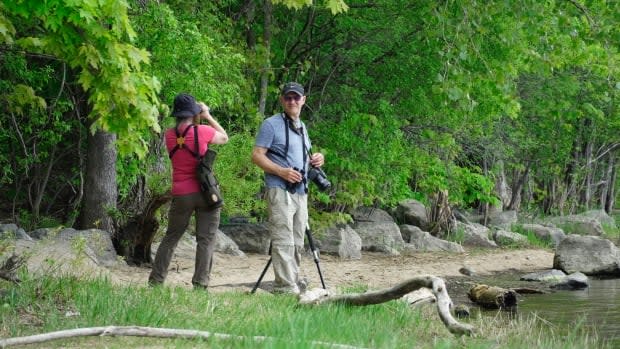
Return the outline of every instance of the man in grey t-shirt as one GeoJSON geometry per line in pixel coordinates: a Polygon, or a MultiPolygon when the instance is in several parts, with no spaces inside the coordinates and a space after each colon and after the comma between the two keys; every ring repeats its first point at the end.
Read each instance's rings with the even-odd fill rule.
{"type": "Polygon", "coordinates": [[[271,256],[275,275],[274,292],[299,294],[299,269],[303,247],[305,230],[308,226],[307,191],[307,180],[306,175],[310,166],[321,167],[325,161],[322,153],[309,154],[311,146],[305,125],[300,119],[301,110],[306,100],[303,86],[293,81],[284,85],[279,99],[284,111],[264,120],[257,135],[252,155],[252,161],[265,171],[265,182],[267,189],[267,201],[271,239],[271,256]]]}

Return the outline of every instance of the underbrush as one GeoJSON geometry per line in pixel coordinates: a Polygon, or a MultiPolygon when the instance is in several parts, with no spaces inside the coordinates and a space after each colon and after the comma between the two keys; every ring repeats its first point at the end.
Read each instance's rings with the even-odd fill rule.
{"type": "MultiPolygon", "coordinates": [[[[412,309],[404,302],[392,301],[376,305],[357,307],[337,305],[301,306],[293,296],[275,296],[267,293],[251,294],[235,292],[215,293],[178,288],[161,287],[115,286],[107,280],[99,279],[85,281],[72,278],[26,278],[19,284],[1,283],[0,337],[5,338],[37,334],[59,330],[103,326],[138,326],[197,330],[233,335],[229,338],[177,339],[124,337],[89,337],[57,340],[45,343],[45,347],[58,348],[98,348],[157,347],[196,348],[208,344],[209,348],[315,348],[319,347],[418,348],[604,348],[595,335],[589,334],[580,326],[562,329],[534,317],[524,318],[503,316],[501,311],[496,317],[476,316],[465,320],[477,328],[477,334],[473,337],[456,338],[441,323],[434,306],[412,309]]],[[[22,346],[22,348],[40,348],[41,344],[22,346]]]]}

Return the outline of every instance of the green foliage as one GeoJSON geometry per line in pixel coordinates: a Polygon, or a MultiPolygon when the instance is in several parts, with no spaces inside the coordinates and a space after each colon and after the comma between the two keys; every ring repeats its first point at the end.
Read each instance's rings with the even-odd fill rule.
{"type": "Polygon", "coordinates": [[[57,91],[61,88],[56,81],[58,62],[53,61],[29,62],[24,53],[7,53],[0,56],[0,89],[5,92],[0,96],[0,105],[6,113],[4,118],[0,118],[0,167],[2,175],[0,182],[1,190],[5,196],[16,203],[13,209],[19,212],[18,222],[26,227],[31,227],[42,224],[40,214],[49,215],[52,208],[58,208],[58,203],[54,201],[56,197],[63,195],[72,188],[73,171],[61,168],[57,164],[76,157],[74,138],[78,139],[83,129],[78,119],[67,115],[72,106],[64,95],[57,91]],[[26,216],[23,212],[26,208],[30,211],[26,216]]]}
{"type": "Polygon", "coordinates": [[[407,180],[410,170],[410,158],[402,155],[408,153],[408,149],[403,139],[402,133],[398,128],[396,120],[384,116],[380,117],[371,114],[353,113],[344,116],[340,121],[328,121],[314,125],[310,129],[315,151],[319,150],[325,153],[326,161],[324,169],[335,188],[333,197],[329,203],[332,207],[354,208],[361,205],[386,204],[392,204],[413,195],[407,184],[407,180]]]}
{"type": "Polygon", "coordinates": [[[20,33],[16,33],[15,45],[25,50],[54,56],[66,62],[77,74],[76,79],[82,89],[89,93],[88,99],[91,109],[90,114],[94,127],[99,127],[107,131],[117,133],[119,150],[123,153],[133,152],[143,157],[146,152],[146,142],[134,132],[147,129],[159,130],[157,119],[159,104],[157,93],[160,87],[158,80],[142,71],[142,66],[149,63],[149,54],[144,50],[139,49],[130,43],[136,36],[127,16],[127,4],[122,1],[104,0],[106,1],[83,1],[79,2],[49,1],[42,5],[39,1],[20,1],[4,3],[8,21],[19,24],[20,33]]]}
{"type": "MultiPolygon", "coordinates": [[[[344,0],[324,0],[325,6],[327,8],[330,10],[331,14],[335,15],[341,13],[348,11],[349,7],[347,5],[344,0]]],[[[272,2],[275,4],[282,4],[288,7],[288,8],[299,9],[303,8],[305,6],[313,6],[313,0],[273,0],[272,2]]]]}
{"type": "MultiPolygon", "coordinates": [[[[618,158],[620,62],[618,50],[620,3],[600,0],[555,2],[526,0],[520,2],[482,1],[415,2],[400,0],[380,0],[367,4],[330,0],[313,3],[306,0],[277,0],[266,18],[261,2],[181,0],[166,2],[91,0],[81,2],[20,0],[0,3],[0,102],[8,117],[0,118],[0,161],[2,194],[16,203],[6,203],[3,212],[32,211],[33,225],[44,215],[76,215],[81,183],[85,127],[100,127],[118,134],[118,189],[123,202],[140,191],[169,189],[167,160],[158,131],[172,125],[168,106],[177,92],[190,92],[211,106],[215,116],[235,139],[219,149],[220,178],[228,200],[225,215],[254,214],[261,209],[257,168],[242,162],[250,156],[251,140],[262,118],[257,112],[261,77],[268,77],[267,114],[279,108],[276,99],[279,85],[288,79],[303,82],[309,95],[304,114],[316,149],[326,153],[325,170],[336,188],[330,193],[319,193],[311,186],[315,223],[346,221],[346,210],[359,205],[390,206],[404,198],[425,199],[439,190],[448,190],[451,204],[467,206],[496,202],[491,181],[506,173],[509,184],[516,183],[529,170],[522,192],[524,210],[558,213],[598,204],[603,183],[614,183],[606,177],[607,165],[618,158]],[[590,179],[592,194],[587,200],[585,184],[590,179]],[[156,176],[156,186],[142,187],[156,176]],[[264,61],[269,60],[270,71],[264,72],[264,61]],[[43,179],[49,163],[49,182],[43,179]]],[[[620,191],[616,180],[616,203],[620,191]]]]}
{"type": "Polygon", "coordinates": [[[218,153],[217,159],[215,165],[215,172],[220,183],[225,202],[223,211],[223,215],[229,217],[255,215],[262,215],[265,207],[265,203],[260,196],[261,189],[263,182],[263,174],[262,170],[251,162],[251,154],[254,142],[254,137],[249,135],[239,134],[231,136],[228,143],[222,146],[215,146],[214,148],[218,153]]]}
{"type": "Polygon", "coordinates": [[[445,240],[461,244],[465,241],[465,232],[463,228],[462,227],[458,227],[458,228],[448,231],[445,237],[445,240]]]}

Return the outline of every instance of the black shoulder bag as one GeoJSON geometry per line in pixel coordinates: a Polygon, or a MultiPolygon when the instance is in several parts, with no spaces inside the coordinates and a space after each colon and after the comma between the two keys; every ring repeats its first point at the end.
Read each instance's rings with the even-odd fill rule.
{"type": "Polygon", "coordinates": [[[204,199],[208,207],[215,208],[221,207],[223,204],[223,199],[220,190],[219,183],[216,178],[213,169],[213,165],[217,155],[217,152],[209,148],[202,158],[199,154],[198,135],[198,127],[194,125],[194,135],[196,155],[198,162],[196,173],[204,199]]]}

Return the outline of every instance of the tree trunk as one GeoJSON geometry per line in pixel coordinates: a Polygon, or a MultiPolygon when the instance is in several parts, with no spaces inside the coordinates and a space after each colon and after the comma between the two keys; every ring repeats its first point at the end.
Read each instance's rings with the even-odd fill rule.
{"type": "Polygon", "coordinates": [[[271,65],[270,55],[271,27],[272,16],[273,8],[271,0],[265,0],[263,10],[264,8],[264,26],[263,33],[264,57],[263,68],[260,77],[260,85],[259,108],[259,113],[265,116],[265,110],[268,91],[269,80],[271,65]]]}
{"type": "MultiPolygon", "coordinates": [[[[582,194],[580,198],[580,205],[587,210],[590,208],[590,202],[592,197],[592,193],[593,171],[594,173],[592,156],[593,142],[588,140],[584,146],[584,152],[583,157],[585,165],[584,168],[584,179],[582,191],[582,194]]],[[[586,123],[587,128],[588,123],[586,123]]]]}
{"type": "Polygon", "coordinates": [[[611,214],[614,208],[615,204],[615,197],[616,195],[615,190],[617,178],[617,174],[616,157],[614,156],[610,156],[610,162],[611,172],[608,178],[607,194],[605,202],[603,206],[605,210],[608,214],[611,214]]]}
{"type": "Polygon", "coordinates": [[[249,0],[245,2],[244,8],[246,9],[245,13],[246,21],[245,19],[246,25],[245,32],[246,40],[246,44],[250,50],[254,50],[256,45],[256,36],[252,27],[254,23],[255,19],[255,13],[256,8],[254,0],[249,0]]]}
{"type": "Polygon", "coordinates": [[[507,184],[505,172],[504,165],[503,161],[499,160],[496,165],[499,169],[498,174],[495,181],[495,191],[501,201],[501,208],[507,207],[510,203],[511,195],[510,189],[507,184]]]}
{"type": "Polygon", "coordinates": [[[88,143],[87,158],[83,205],[79,224],[82,229],[97,228],[113,233],[114,227],[112,219],[109,213],[110,210],[116,209],[117,197],[116,168],[117,151],[115,145],[116,136],[117,135],[99,130],[94,135],[89,132],[88,143]]]}
{"type": "Polygon", "coordinates": [[[521,202],[521,194],[523,190],[525,182],[528,176],[531,164],[529,162],[522,174],[517,174],[513,180],[514,182],[512,188],[512,196],[510,202],[504,210],[518,210],[521,202]]]}

